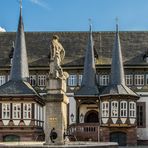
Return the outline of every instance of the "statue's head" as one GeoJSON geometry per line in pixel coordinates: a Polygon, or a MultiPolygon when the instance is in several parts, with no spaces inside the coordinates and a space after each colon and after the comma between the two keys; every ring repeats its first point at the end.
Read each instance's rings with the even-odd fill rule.
{"type": "Polygon", "coordinates": [[[59,40],[59,37],[57,35],[53,35],[53,39],[55,40],[59,40]]]}

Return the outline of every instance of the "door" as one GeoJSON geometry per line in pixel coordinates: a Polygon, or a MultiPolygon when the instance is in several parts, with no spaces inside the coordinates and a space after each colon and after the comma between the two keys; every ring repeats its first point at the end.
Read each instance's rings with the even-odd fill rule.
{"type": "Polygon", "coordinates": [[[110,141],[112,142],[116,142],[120,145],[118,146],[126,146],[127,141],[126,143],[127,139],[127,137],[126,133],[120,132],[114,132],[110,134],[110,141]]]}
{"type": "Polygon", "coordinates": [[[86,123],[98,123],[99,122],[98,113],[97,111],[92,110],[88,112],[87,112],[85,116],[84,121],[86,123]]]}

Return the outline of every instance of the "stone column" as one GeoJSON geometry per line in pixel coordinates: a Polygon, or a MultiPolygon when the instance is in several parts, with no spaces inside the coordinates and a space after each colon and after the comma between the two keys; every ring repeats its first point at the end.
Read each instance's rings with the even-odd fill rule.
{"type": "Polygon", "coordinates": [[[68,99],[65,93],[66,91],[66,81],[65,79],[55,78],[51,78],[50,80],[49,78],[49,83],[47,87],[48,91],[47,95],[45,97],[46,101],[45,126],[45,144],[48,145],[53,145],[64,144],[64,130],[67,129],[67,109],[68,99]],[[57,138],[55,139],[51,139],[51,133],[54,133],[56,138],[56,134],[57,134],[57,138]]]}

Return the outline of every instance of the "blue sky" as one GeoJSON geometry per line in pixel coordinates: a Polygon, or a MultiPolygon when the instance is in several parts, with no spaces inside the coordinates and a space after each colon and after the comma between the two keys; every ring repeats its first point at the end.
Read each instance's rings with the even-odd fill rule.
{"type": "MultiPolygon", "coordinates": [[[[118,17],[119,21],[119,27],[121,31],[139,31],[143,30],[148,31],[148,0],[23,0],[23,14],[25,29],[25,31],[88,31],[88,19],[91,18],[94,31],[113,31],[115,28],[115,18],[118,17]]],[[[19,0],[0,0],[0,27],[5,28],[7,32],[16,31],[17,27],[19,12],[19,0]]]]}

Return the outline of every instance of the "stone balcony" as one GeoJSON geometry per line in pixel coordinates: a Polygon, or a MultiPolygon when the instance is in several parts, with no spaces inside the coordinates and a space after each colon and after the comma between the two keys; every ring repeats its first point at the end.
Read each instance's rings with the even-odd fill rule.
{"type": "Polygon", "coordinates": [[[70,135],[69,138],[76,141],[99,141],[99,123],[73,123],[75,124],[71,124],[68,128],[68,135],[70,135]]]}

